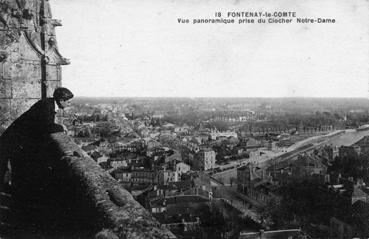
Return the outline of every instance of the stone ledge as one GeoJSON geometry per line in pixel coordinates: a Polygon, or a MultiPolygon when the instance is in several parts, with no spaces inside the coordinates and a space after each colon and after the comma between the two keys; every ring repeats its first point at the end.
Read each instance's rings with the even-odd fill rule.
{"type": "Polygon", "coordinates": [[[161,227],[157,220],[133,198],[131,194],[127,191],[113,178],[107,173],[91,158],[74,143],[71,138],[62,133],[57,133],[50,136],[50,141],[46,145],[48,149],[55,149],[54,155],[58,158],[55,162],[56,167],[63,170],[66,178],[72,178],[73,185],[68,185],[79,187],[77,191],[86,194],[81,196],[87,203],[91,204],[101,217],[96,225],[99,232],[95,235],[95,238],[107,238],[111,239],[120,238],[128,239],[169,238],[177,238],[169,231],[161,227]]]}

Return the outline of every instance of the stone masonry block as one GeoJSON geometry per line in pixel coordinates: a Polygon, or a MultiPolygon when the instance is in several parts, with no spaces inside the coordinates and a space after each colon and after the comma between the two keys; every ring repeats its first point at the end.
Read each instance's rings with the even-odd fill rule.
{"type": "Polygon", "coordinates": [[[5,62],[4,65],[4,77],[6,78],[10,78],[19,77],[21,76],[22,68],[22,64],[20,63],[13,64],[9,62],[5,62]]]}
{"type": "Polygon", "coordinates": [[[12,96],[15,98],[40,98],[41,96],[41,79],[23,78],[16,78],[12,79],[12,96]]]}
{"type": "Polygon", "coordinates": [[[61,81],[46,81],[46,89],[47,97],[53,97],[53,93],[54,91],[57,87],[61,87],[61,81]]]}
{"type": "Polygon", "coordinates": [[[11,81],[7,79],[2,79],[0,76],[0,98],[11,98],[11,81]]]}
{"type": "Polygon", "coordinates": [[[1,111],[0,118],[0,128],[6,128],[10,125],[12,121],[10,113],[10,100],[8,99],[0,99],[0,113],[1,111]]]}
{"type": "Polygon", "coordinates": [[[15,119],[18,117],[27,110],[35,103],[39,100],[37,99],[12,99],[11,102],[11,108],[10,113],[12,118],[15,119]]]}
{"type": "Polygon", "coordinates": [[[0,99],[0,111],[2,112],[9,111],[10,109],[10,99],[0,99]]]}
{"type": "Polygon", "coordinates": [[[46,68],[46,79],[49,81],[55,81],[60,80],[60,67],[55,65],[47,65],[46,68]]]}
{"type": "Polygon", "coordinates": [[[35,63],[31,62],[25,62],[19,61],[21,62],[11,64],[11,63],[6,62],[4,65],[4,77],[7,78],[22,78],[29,79],[31,78],[36,79],[34,78],[40,79],[41,77],[41,68],[40,64],[35,63]]]}

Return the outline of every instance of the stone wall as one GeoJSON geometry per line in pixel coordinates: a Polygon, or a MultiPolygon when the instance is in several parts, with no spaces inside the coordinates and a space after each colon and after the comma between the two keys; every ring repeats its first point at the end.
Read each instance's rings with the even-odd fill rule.
{"type": "MultiPolygon", "coordinates": [[[[161,226],[146,209],[141,206],[114,178],[107,173],[92,159],[73,142],[71,138],[62,133],[56,133],[38,142],[25,144],[20,142],[22,153],[13,155],[21,155],[20,159],[13,157],[12,161],[25,162],[15,169],[24,173],[20,174],[15,173],[19,178],[11,179],[18,182],[17,187],[12,190],[14,200],[21,206],[16,209],[21,220],[15,220],[20,225],[11,225],[15,228],[29,228],[46,238],[90,238],[123,239],[176,238],[171,232],[161,226]]],[[[13,146],[17,148],[18,144],[13,146]]]]}
{"type": "Polygon", "coordinates": [[[55,36],[55,27],[61,25],[59,20],[52,19],[49,3],[47,0],[0,0],[0,128],[6,128],[15,119],[26,110],[34,103],[42,97],[51,96],[55,88],[61,85],[61,66],[70,63],[65,59],[59,53],[55,36]]]}

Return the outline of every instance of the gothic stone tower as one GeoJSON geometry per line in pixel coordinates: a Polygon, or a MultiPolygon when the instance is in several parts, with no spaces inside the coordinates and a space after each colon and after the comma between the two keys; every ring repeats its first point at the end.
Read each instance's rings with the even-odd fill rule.
{"type": "Polygon", "coordinates": [[[61,65],[69,64],[68,60],[61,56],[58,49],[54,30],[56,26],[61,26],[61,22],[52,18],[48,0],[0,0],[0,135],[4,128],[8,127],[10,123],[26,110],[39,99],[52,96],[54,89],[61,85],[61,65]]]}

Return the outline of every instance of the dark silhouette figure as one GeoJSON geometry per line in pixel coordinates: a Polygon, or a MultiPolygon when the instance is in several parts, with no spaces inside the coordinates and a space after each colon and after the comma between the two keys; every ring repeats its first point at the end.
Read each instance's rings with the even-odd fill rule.
{"type": "Polygon", "coordinates": [[[8,162],[10,162],[11,168],[12,188],[22,187],[24,183],[30,180],[27,176],[35,177],[39,173],[34,165],[36,164],[40,164],[40,168],[43,167],[42,162],[33,162],[36,160],[34,156],[38,154],[39,144],[48,136],[52,133],[61,132],[65,131],[65,126],[55,123],[55,120],[57,109],[63,109],[70,105],[70,101],[73,96],[72,92],[65,88],[60,87],[55,90],[52,98],[41,99],[32,106],[29,110],[24,113],[11,124],[0,137],[0,191],[2,191],[5,185],[4,181],[4,177],[8,167],[8,162]]]}

